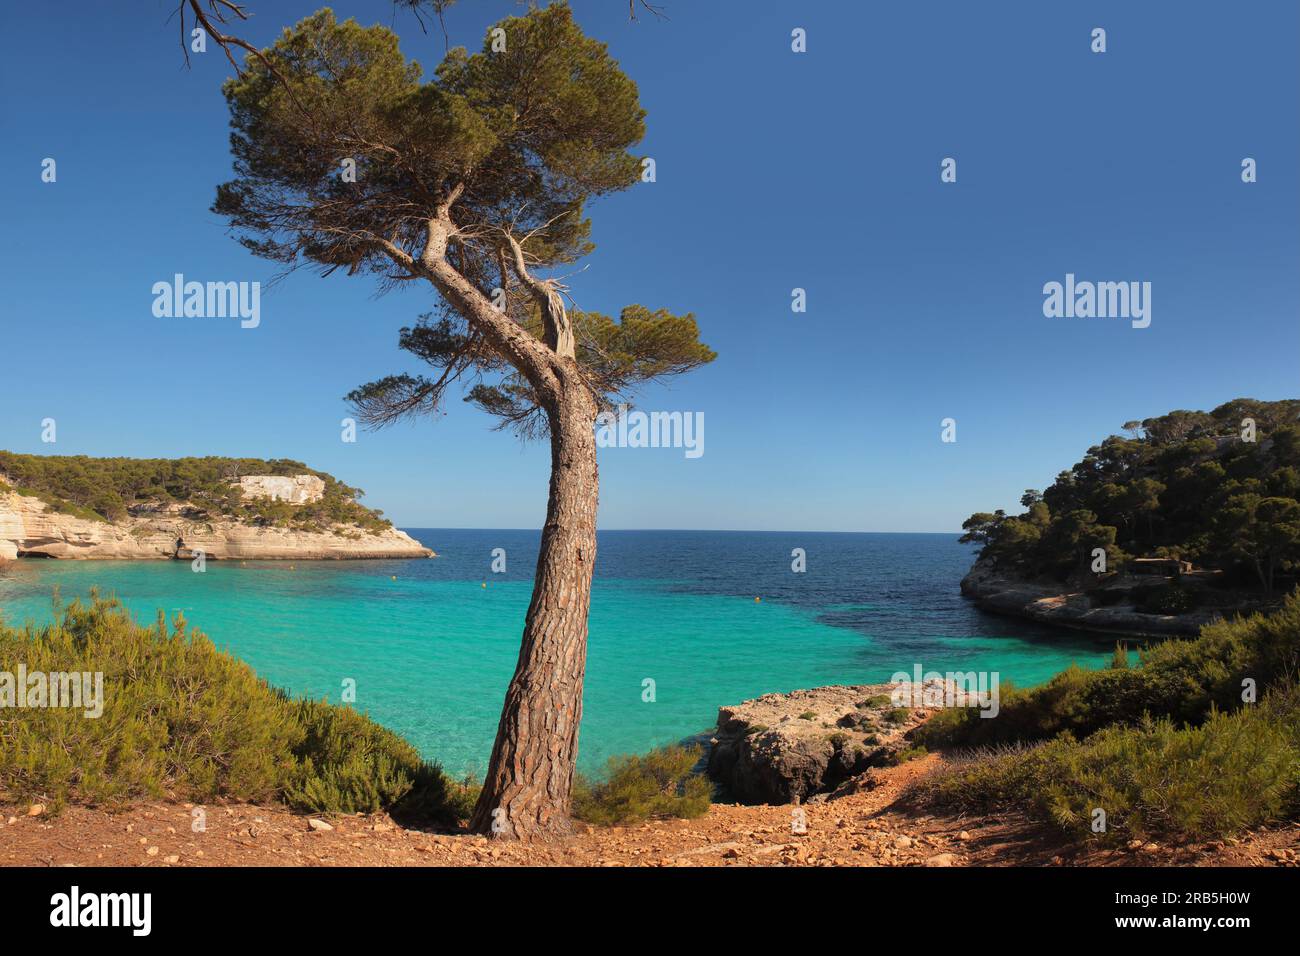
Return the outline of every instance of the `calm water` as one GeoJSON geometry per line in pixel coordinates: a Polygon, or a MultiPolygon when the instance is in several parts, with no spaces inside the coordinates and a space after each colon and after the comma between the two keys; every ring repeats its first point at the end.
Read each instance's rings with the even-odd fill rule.
{"type": "MultiPolygon", "coordinates": [[[[958,583],[973,555],[951,535],[602,531],[592,607],[580,764],[590,771],[614,753],[639,752],[710,727],[720,706],[765,693],[833,683],[881,682],[919,662],[927,670],[990,670],[1023,686],[1043,681],[1073,662],[1100,667],[1114,644],[984,614],[960,597],[958,583]],[[791,551],[798,546],[807,552],[807,573],[791,572],[791,551]],[[643,679],[656,681],[656,702],[642,702],[643,679]]],[[[50,591],[57,582],[66,601],[96,586],[121,598],[142,620],[152,621],[158,608],[177,611],[276,685],[338,702],[344,678],[356,680],[357,707],[404,736],[452,772],[483,772],[506,685],[513,671],[538,543],[537,531],[407,530],[439,554],[438,559],[371,562],[210,562],[201,575],[184,562],[111,562],[19,561],[0,572],[0,609],[9,623],[50,619],[50,591]],[[491,573],[493,548],[506,549],[507,573],[491,573]]]]}

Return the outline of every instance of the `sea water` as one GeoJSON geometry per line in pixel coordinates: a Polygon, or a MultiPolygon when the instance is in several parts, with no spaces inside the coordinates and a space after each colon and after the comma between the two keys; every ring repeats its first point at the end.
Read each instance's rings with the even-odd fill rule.
{"type": "MultiPolygon", "coordinates": [[[[1071,664],[1099,667],[1109,659],[1114,641],[985,614],[960,595],[958,584],[975,554],[954,535],[657,531],[601,531],[592,602],[579,765],[592,772],[614,754],[641,752],[711,728],[719,707],[766,693],[831,684],[883,682],[899,670],[998,672],[1003,686],[1038,684],[1071,664]],[[797,573],[795,549],[803,549],[807,570],[797,573]]],[[[535,531],[405,529],[439,557],[401,561],[210,561],[200,574],[187,561],[151,562],[20,560],[0,569],[0,612],[10,624],[49,621],[55,584],[66,602],[96,587],[119,598],[145,623],[177,612],[272,683],[294,692],[341,702],[344,689],[355,681],[356,707],[406,738],[453,774],[484,772],[504,692],[515,665],[540,535],[535,531]]]]}

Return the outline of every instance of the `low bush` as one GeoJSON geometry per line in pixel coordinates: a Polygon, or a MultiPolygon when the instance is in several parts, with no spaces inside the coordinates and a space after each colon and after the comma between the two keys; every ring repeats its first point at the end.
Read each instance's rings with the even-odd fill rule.
{"type": "Polygon", "coordinates": [[[368,811],[387,809],[417,817],[434,818],[450,824],[470,816],[479,789],[471,781],[455,782],[446,777],[437,766],[425,763],[411,743],[354,710],[318,700],[293,701],[297,721],[305,734],[294,750],[295,770],[285,783],[283,800],[295,809],[309,812],[368,811]]]}
{"type": "MultiPolygon", "coordinates": [[[[0,800],[43,802],[55,811],[70,802],[92,805],[119,805],[135,799],[279,801],[312,812],[352,812],[407,807],[439,822],[454,823],[471,795],[464,785],[451,783],[437,766],[424,762],[409,743],[354,710],[320,701],[294,699],[258,678],[247,665],[222,652],[178,616],[169,627],[161,612],[152,628],[135,623],[117,601],[92,597],[90,604],[71,603],[51,625],[18,629],[0,624],[0,671],[15,675],[21,663],[28,674],[102,672],[102,714],[87,718],[89,707],[16,707],[6,700],[0,714],[0,800]]],[[[7,692],[0,677],[0,699],[7,692]]]]}
{"type": "Polygon", "coordinates": [[[1243,682],[1250,679],[1260,693],[1294,673],[1300,658],[1300,593],[1292,593],[1275,613],[1206,625],[1197,639],[1165,641],[1142,650],[1138,666],[1115,666],[1098,671],[1070,668],[1038,688],[1023,691],[1004,682],[1000,691],[1000,712],[996,718],[981,718],[978,709],[957,708],[941,711],[917,732],[918,741],[930,747],[974,747],[1050,739],[1064,732],[1079,739],[1111,725],[1134,725],[1146,716],[1170,718],[1176,725],[1197,724],[1209,715],[1212,705],[1229,712],[1242,706],[1243,682]]]}
{"type": "Polygon", "coordinates": [[[618,756],[610,759],[605,780],[596,783],[579,775],[574,788],[573,815],[580,820],[603,826],[631,823],[660,818],[696,818],[706,813],[712,801],[713,787],[708,778],[692,772],[700,757],[700,749],[696,747],[671,746],[653,750],[642,756],[618,756]]]}
{"type": "Polygon", "coordinates": [[[911,709],[904,707],[897,707],[889,710],[884,714],[882,719],[886,722],[891,724],[898,725],[906,722],[911,717],[911,709]]]}
{"type": "Polygon", "coordinates": [[[894,752],[889,759],[890,764],[896,766],[926,756],[928,752],[927,748],[923,745],[918,745],[905,748],[894,752]]]}
{"type": "Polygon", "coordinates": [[[1015,808],[1055,825],[1073,837],[1111,841],[1153,837],[1203,840],[1295,816],[1300,779],[1300,693],[1293,687],[1273,694],[1263,703],[1228,714],[1214,708],[1200,726],[1180,727],[1167,717],[1107,728],[1081,742],[1068,735],[1034,746],[975,754],[953,769],[921,784],[913,796],[932,810],[983,813],[1015,808]],[[1105,812],[1105,831],[1094,833],[1093,824],[1098,809],[1105,812]]]}

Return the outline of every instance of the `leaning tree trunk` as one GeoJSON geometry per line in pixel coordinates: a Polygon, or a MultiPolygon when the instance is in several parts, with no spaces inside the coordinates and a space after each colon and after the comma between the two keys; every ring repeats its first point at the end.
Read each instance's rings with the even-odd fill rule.
{"type": "Polygon", "coordinates": [[[543,836],[567,832],[582,705],[591,582],[596,551],[596,519],[598,483],[594,422],[597,409],[593,395],[575,371],[565,377],[556,406],[548,409],[552,458],[548,511],[541,539],[532,598],[527,614],[517,666],[507,692],[483,789],[470,823],[471,830],[499,838],[543,836]]]}

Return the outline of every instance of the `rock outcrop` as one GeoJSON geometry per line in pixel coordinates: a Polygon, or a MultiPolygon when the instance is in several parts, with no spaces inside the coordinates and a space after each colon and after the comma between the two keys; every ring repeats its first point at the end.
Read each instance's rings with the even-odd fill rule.
{"type": "Polygon", "coordinates": [[[243,476],[237,479],[243,499],[266,498],[297,504],[312,503],[324,496],[325,482],[315,475],[303,474],[291,476],[243,476]]]}
{"type": "Polygon", "coordinates": [[[890,696],[894,685],[878,685],[832,686],[768,695],[720,709],[708,759],[708,775],[722,787],[724,796],[742,803],[778,804],[807,801],[817,795],[851,789],[870,769],[889,765],[909,746],[906,737],[931,712],[924,708],[895,708],[890,696]]]}
{"type": "Polygon", "coordinates": [[[87,519],[56,511],[38,498],[0,491],[0,559],[32,556],[69,559],[166,559],[176,554],[178,538],[190,552],[201,551],[211,560],[420,558],[433,553],[403,532],[391,527],[375,532],[349,526],[316,532],[252,525],[221,516],[201,516],[177,504],[148,513],[138,512],[120,522],[87,519]]]}
{"type": "Polygon", "coordinates": [[[1151,578],[1136,580],[1116,575],[1101,591],[1112,591],[1114,603],[1098,604],[1087,591],[1076,587],[1027,581],[999,567],[989,559],[980,557],[961,583],[961,591],[984,610],[1056,625],[1097,632],[1118,633],[1142,637],[1159,637],[1197,634],[1202,626],[1222,616],[1221,608],[1200,608],[1176,615],[1161,615],[1141,612],[1127,596],[1129,588],[1139,584],[1152,584],[1151,578]]]}

